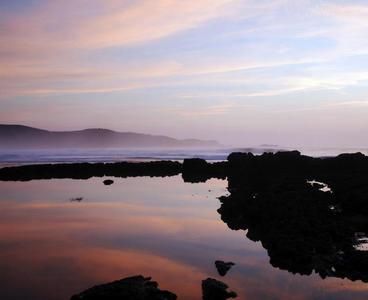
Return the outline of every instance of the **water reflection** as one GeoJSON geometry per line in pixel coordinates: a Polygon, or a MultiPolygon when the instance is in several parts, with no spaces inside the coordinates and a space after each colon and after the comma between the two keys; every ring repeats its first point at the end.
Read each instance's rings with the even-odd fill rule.
{"type": "Polygon", "coordinates": [[[367,299],[368,287],[360,282],[331,278],[322,281],[317,275],[305,277],[274,269],[268,262],[269,258],[261,245],[244,238],[243,233],[229,230],[216,211],[221,205],[216,198],[226,193],[227,181],[213,179],[203,183],[194,184],[184,183],[179,176],[167,178],[138,178],[116,179],[113,185],[105,187],[99,177],[86,180],[45,180],[26,182],[0,182],[0,276],[2,299],[68,299],[72,295],[95,285],[138,274],[151,276],[160,284],[160,288],[171,291],[178,295],[178,299],[201,299],[201,281],[209,277],[223,280],[241,299],[367,299]],[[237,263],[224,279],[219,276],[214,264],[216,260],[232,261],[237,263]],[[69,201],[73,197],[83,197],[83,201],[69,201]]]}

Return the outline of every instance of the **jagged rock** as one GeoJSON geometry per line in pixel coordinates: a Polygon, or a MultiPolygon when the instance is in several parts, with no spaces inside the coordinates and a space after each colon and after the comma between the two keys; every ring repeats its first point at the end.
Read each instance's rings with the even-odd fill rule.
{"type": "Polygon", "coordinates": [[[215,279],[210,278],[206,278],[208,279],[202,281],[202,286],[203,300],[225,300],[231,298],[236,298],[237,296],[236,292],[231,291],[227,291],[228,287],[225,283],[222,282],[215,279]]]}
{"type": "Polygon", "coordinates": [[[235,265],[233,262],[226,262],[218,260],[216,262],[215,260],[215,265],[218,272],[220,276],[225,276],[227,273],[231,268],[231,267],[235,265]]]}
{"type": "Polygon", "coordinates": [[[258,156],[238,154],[232,156],[228,172],[228,196],[220,197],[221,205],[218,211],[223,221],[233,230],[244,230],[249,239],[259,242],[267,250],[272,266],[294,273],[309,275],[315,272],[323,278],[328,277],[345,278],[368,282],[368,252],[357,249],[362,239],[356,239],[356,232],[363,232],[366,239],[368,232],[368,157],[361,154],[349,154],[331,158],[314,158],[306,157],[295,151],[294,153],[270,154],[258,156]],[[325,183],[334,193],[322,193],[319,185],[310,185],[311,180],[325,183]]]}
{"type": "Polygon", "coordinates": [[[72,296],[70,300],[141,300],[176,300],[178,296],[168,291],[158,289],[158,282],[152,281],[150,277],[146,278],[140,275],[137,276],[126,278],[106,284],[95,286],[79,294],[72,296]]]}

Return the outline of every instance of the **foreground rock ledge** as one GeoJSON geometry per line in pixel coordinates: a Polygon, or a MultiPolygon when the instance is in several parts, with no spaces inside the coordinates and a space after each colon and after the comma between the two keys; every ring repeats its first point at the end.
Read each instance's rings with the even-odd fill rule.
{"type": "Polygon", "coordinates": [[[71,300],[144,300],[176,300],[177,296],[175,294],[165,290],[159,290],[157,282],[151,281],[151,277],[144,277],[140,275],[126,278],[109,283],[95,286],[79,294],[72,296],[71,300]]]}

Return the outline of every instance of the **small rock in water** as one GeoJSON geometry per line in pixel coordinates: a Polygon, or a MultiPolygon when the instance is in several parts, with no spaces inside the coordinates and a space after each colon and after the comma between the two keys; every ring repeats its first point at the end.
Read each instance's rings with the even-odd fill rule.
{"type": "Polygon", "coordinates": [[[220,276],[225,276],[227,273],[231,268],[231,267],[235,265],[233,262],[226,262],[218,260],[216,262],[215,260],[215,265],[218,272],[220,276]]]}
{"type": "Polygon", "coordinates": [[[114,183],[114,181],[110,179],[105,180],[103,181],[104,185],[110,185],[114,183]]]}
{"type": "Polygon", "coordinates": [[[126,278],[109,283],[95,286],[79,294],[72,296],[71,300],[144,300],[176,300],[178,296],[168,291],[158,289],[158,282],[152,281],[150,277],[146,278],[140,275],[126,278]]]}
{"type": "Polygon", "coordinates": [[[70,198],[70,201],[73,202],[81,202],[83,199],[83,197],[76,197],[74,198],[70,198]]]}
{"type": "Polygon", "coordinates": [[[236,298],[237,296],[236,292],[231,291],[229,292],[227,291],[228,287],[226,284],[220,281],[211,278],[207,278],[207,279],[202,281],[202,286],[203,300],[225,300],[229,298],[236,298]]]}

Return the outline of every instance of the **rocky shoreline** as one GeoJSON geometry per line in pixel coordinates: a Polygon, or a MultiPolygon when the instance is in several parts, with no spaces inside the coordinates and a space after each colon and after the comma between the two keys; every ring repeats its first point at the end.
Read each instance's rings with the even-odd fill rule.
{"type": "Polygon", "coordinates": [[[360,173],[364,173],[368,171],[368,157],[360,153],[350,154],[342,154],[336,157],[324,158],[318,158],[301,155],[298,151],[285,151],[274,153],[265,153],[261,155],[254,155],[251,153],[244,153],[236,152],[229,155],[226,161],[210,163],[202,159],[196,158],[186,159],[182,162],[174,161],[128,162],[104,163],[72,163],[50,164],[40,164],[6,167],[0,169],[0,181],[25,181],[41,179],[66,178],[75,179],[88,179],[92,177],[101,177],[108,176],[125,178],[142,176],[159,177],[173,176],[181,174],[185,182],[204,182],[209,179],[214,178],[220,178],[237,177],[240,181],[247,173],[253,174],[255,170],[260,170],[269,172],[269,174],[282,172],[297,175],[325,177],[334,173],[340,175],[348,175],[360,173]]]}
{"type": "Polygon", "coordinates": [[[360,248],[368,236],[368,157],[360,153],[344,154],[330,158],[315,158],[301,155],[298,151],[267,153],[258,156],[250,153],[231,153],[226,161],[211,163],[201,159],[185,159],[183,163],[171,161],[102,163],[91,164],[87,163],[77,164],[33,165],[0,169],[0,181],[21,181],[58,178],[87,179],[93,177],[175,176],[181,174],[185,182],[204,182],[211,178],[227,179],[229,194],[219,198],[221,206],[218,210],[222,220],[231,230],[244,230],[249,240],[260,241],[270,257],[270,263],[276,268],[303,275],[318,274],[323,278],[332,277],[368,282],[368,253],[360,248]]]}

